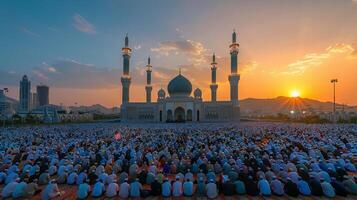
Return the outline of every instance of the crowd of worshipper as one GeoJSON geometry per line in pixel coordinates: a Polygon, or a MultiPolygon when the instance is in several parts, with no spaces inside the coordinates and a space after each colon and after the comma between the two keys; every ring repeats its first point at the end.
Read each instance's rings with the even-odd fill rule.
{"type": "Polygon", "coordinates": [[[108,197],[129,198],[155,196],[169,197],[196,196],[211,198],[236,195],[265,196],[324,196],[328,197],[357,195],[356,157],[357,153],[357,125],[318,125],[273,123],[209,124],[124,124],[99,123],[95,124],[80,124],[24,127],[10,127],[0,129],[0,184],[2,198],[30,198],[37,195],[44,200],[51,199],[67,194],[61,185],[75,188],[77,200],[92,197],[108,197]]]}

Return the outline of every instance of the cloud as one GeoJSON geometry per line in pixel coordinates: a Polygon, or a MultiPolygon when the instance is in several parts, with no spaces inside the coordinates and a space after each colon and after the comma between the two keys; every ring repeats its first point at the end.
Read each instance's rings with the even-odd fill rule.
{"type": "Polygon", "coordinates": [[[76,29],[82,32],[90,34],[95,34],[96,32],[94,25],[93,25],[83,17],[77,13],[73,16],[74,25],[73,23],[73,25],[76,29]]]}
{"type": "Polygon", "coordinates": [[[179,28],[176,28],[175,30],[178,34],[180,38],[185,38],[183,30],[179,28]]]}
{"type": "Polygon", "coordinates": [[[252,72],[258,68],[259,64],[257,61],[251,60],[250,61],[246,61],[246,62],[239,63],[240,73],[242,74],[246,74],[252,72]]]}
{"type": "Polygon", "coordinates": [[[207,50],[202,43],[190,40],[183,40],[181,41],[170,41],[160,42],[159,47],[153,48],[152,47],[150,51],[158,53],[159,55],[168,56],[172,53],[176,55],[183,54],[188,56],[188,61],[194,62],[192,63],[196,65],[206,62],[207,62],[207,58],[205,54],[207,50]]]}
{"type": "Polygon", "coordinates": [[[85,64],[74,60],[66,59],[58,60],[51,64],[44,63],[40,66],[32,70],[34,82],[43,82],[58,88],[74,88],[85,89],[106,88],[110,88],[117,87],[120,82],[120,73],[119,69],[99,68],[89,64],[85,64]]]}
{"type": "MultiPolygon", "coordinates": [[[[100,67],[89,64],[82,63],[78,61],[69,59],[60,59],[50,63],[44,62],[39,66],[35,67],[27,74],[33,85],[43,83],[55,88],[80,89],[116,89],[114,88],[120,89],[121,85],[120,78],[122,74],[122,70],[121,67],[109,68],[100,67]]],[[[169,80],[177,74],[176,65],[175,68],[170,69],[158,67],[155,67],[153,71],[153,82],[154,86],[165,86],[169,80]]],[[[136,64],[131,66],[130,73],[132,80],[132,85],[143,86],[146,84],[146,75],[145,68],[140,65],[136,64]]],[[[25,73],[10,71],[0,70],[0,74],[6,74],[0,80],[0,84],[8,86],[18,86],[20,79],[25,73]]]]}
{"type": "MultiPolygon", "coordinates": [[[[121,68],[110,68],[98,67],[91,64],[85,64],[75,60],[67,59],[61,59],[50,64],[43,62],[40,66],[33,69],[30,78],[31,82],[38,83],[42,82],[57,88],[87,89],[106,89],[121,88],[120,78],[122,74],[121,68]]],[[[157,67],[154,68],[153,75],[153,79],[154,85],[162,85],[172,78],[176,72],[175,70],[157,67]]],[[[130,73],[132,80],[132,84],[140,86],[146,84],[146,75],[145,68],[136,64],[131,66],[130,73]]]]}
{"type": "Polygon", "coordinates": [[[40,37],[40,35],[32,31],[25,27],[24,27],[20,30],[23,32],[31,36],[36,37],[40,37]]]}
{"type": "Polygon", "coordinates": [[[357,43],[353,43],[352,45],[351,43],[351,46],[353,50],[351,53],[352,56],[357,56],[357,43]]]}
{"type": "Polygon", "coordinates": [[[43,65],[43,69],[46,69],[48,72],[57,73],[57,69],[53,66],[50,65],[45,62],[43,62],[42,65],[43,65]]]}
{"type": "Polygon", "coordinates": [[[327,59],[333,57],[331,56],[341,55],[346,57],[347,58],[352,58],[354,57],[356,53],[356,48],[349,44],[345,44],[341,43],[343,44],[335,44],[328,47],[324,52],[318,53],[312,53],[306,54],[303,58],[293,62],[288,65],[286,70],[282,71],[282,74],[291,75],[301,75],[307,70],[310,68],[314,67],[319,66],[324,63],[327,59]]]}
{"type": "Polygon", "coordinates": [[[49,79],[49,77],[44,74],[46,73],[44,73],[39,70],[33,70],[32,73],[39,79],[43,81],[48,81],[49,79]]]}
{"type": "Polygon", "coordinates": [[[138,45],[134,46],[134,49],[137,50],[141,49],[141,45],[138,45]]]}

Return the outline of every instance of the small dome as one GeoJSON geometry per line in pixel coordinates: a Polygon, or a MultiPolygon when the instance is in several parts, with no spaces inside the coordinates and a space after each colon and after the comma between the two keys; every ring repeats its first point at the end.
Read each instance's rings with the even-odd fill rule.
{"type": "Polygon", "coordinates": [[[179,74],[169,82],[168,87],[168,91],[170,95],[170,96],[179,95],[183,95],[188,96],[191,94],[192,90],[192,85],[190,81],[185,77],[183,75],[179,74]]]}
{"type": "Polygon", "coordinates": [[[198,88],[197,87],[194,91],[194,97],[197,98],[201,98],[202,96],[202,91],[198,88]]]}
{"type": "Polygon", "coordinates": [[[166,93],[165,92],[162,88],[158,91],[158,98],[165,98],[166,93]]]}

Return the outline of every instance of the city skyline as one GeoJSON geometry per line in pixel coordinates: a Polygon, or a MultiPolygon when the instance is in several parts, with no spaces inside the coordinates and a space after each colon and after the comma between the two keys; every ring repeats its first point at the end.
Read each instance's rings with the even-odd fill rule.
{"type": "Polygon", "coordinates": [[[222,3],[213,1],[181,2],[171,1],[160,4],[156,1],[139,5],[133,3],[114,1],[93,2],[90,6],[84,7],[88,3],[81,1],[69,4],[67,1],[47,3],[36,1],[22,3],[15,1],[1,2],[5,25],[0,30],[5,34],[0,41],[3,47],[0,52],[4,57],[0,64],[0,86],[10,88],[9,96],[18,98],[19,82],[25,73],[34,86],[43,83],[51,87],[51,103],[57,104],[74,105],[76,101],[81,105],[101,104],[109,107],[121,105],[121,89],[120,78],[122,71],[121,48],[124,44],[123,39],[127,32],[130,38],[133,54],[131,62],[132,84],[130,98],[135,101],[145,101],[145,69],[147,57],[150,56],[153,74],[152,81],[153,87],[152,98],[155,102],[157,98],[157,92],[162,86],[165,90],[169,80],[178,74],[178,69],[182,67],[182,73],[191,80],[194,88],[199,87],[202,91],[204,100],[210,100],[210,58],[214,52],[217,56],[217,81],[220,85],[217,96],[219,101],[229,99],[229,84],[227,78],[230,63],[228,46],[232,30],[236,29],[241,47],[238,71],[241,75],[241,83],[239,87],[240,99],[251,97],[258,98],[272,98],[278,96],[299,96],[326,101],[332,101],[332,87],[330,80],[337,77],[336,94],[336,102],[357,105],[357,86],[355,78],[357,71],[357,27],[353,26],[357,18],[357,2],[351,0],[337,1],[275,1],[226,1],[222,3]],[[261,23],[264,18],[267,23],[261,23]],[[250,13],[249,9],[257,12],[250,13]]]}

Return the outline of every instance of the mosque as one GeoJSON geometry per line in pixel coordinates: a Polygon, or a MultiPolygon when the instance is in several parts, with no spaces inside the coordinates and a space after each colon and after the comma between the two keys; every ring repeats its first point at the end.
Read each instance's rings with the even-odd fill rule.
{"type": "Polygon", "coordinates": [[[239,122],[240,118],[240,108],[238,100],[238,85],[240,78],[238,71],[238,61],[239,45],[237,42],[237,35],[233,31],[232,38],[232,44],[230,45],[231,65],[231,72],[228,78],[230,85],[230,101],[217,101],[217,94],[218,84],[216,83],[217,63],[213,53],[211,68],[211,82],[210,86],[211,92],[211,101],[202,101],[202,91],[198,88],[194,89],[192,97],[192,84],[181,72],[169,82],[167,88],[168,96],[162,87],[157,94],[157,102],[152,102],[151,96],[152,90],[152,82],[151,78],[152,68],[149,57],[146,67],[146,84],[145,88],[146,94],[146,102],[130,102],[129,97],[129,92],[131,81],[129,70],[129,62],[132,51],[129,47],[129,40],[127,35],[125,38],[125,45],[122,49],[123,59],[123,73],[121,78],[122,88],[121,120],[124,122],[155,122],[159,123],[172,122],[225,122],[230,121],[239,122]]]}

